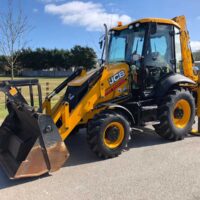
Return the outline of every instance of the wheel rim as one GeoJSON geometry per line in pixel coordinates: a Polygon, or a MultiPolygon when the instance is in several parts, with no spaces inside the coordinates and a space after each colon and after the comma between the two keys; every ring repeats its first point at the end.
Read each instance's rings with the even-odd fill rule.
{"type": "Polygon", "coordinates": [[[187,100],[182,99],[180,100],[176,103],[176,104],[174,108],[173,117],[173,122],[177,128],[185,128],[187,125],[190,119],[191,113],[191,109],[190,105],[187,100]]]}
{"type": "Polygon", "coordinates": [[[109,124],[105,129],[103,137],[104,143],[108,148],[113,149],[114,149],[120,146],[124,138],[125,134],[124,128],[122,124],[118,122],[113,122],[109,124]]]}

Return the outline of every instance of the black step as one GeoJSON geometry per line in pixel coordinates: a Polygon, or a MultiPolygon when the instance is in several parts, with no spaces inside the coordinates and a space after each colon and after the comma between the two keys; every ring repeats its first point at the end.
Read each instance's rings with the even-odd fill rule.
{"type": "Polygon", "coordinates": [[[151,106],[143,106],[141,107],[142,111],[155,110],[159,109],[158,108],[158,106],[157,105],[153,105],[151,106]]]}
{"type": "Polygon", "coordinates": [[[148,121],[150,122],[146,122],[142,125],[144,126],[148,126],[153,125],[151,126],[156,125],[160,124],[160,121],[148,121]]]}

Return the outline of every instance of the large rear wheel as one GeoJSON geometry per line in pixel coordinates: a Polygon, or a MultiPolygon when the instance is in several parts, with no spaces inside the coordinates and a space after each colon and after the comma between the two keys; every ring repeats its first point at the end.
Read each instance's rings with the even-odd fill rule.
{"type": "Polygon", "coordinates": [[[187,90],[182,88],[177,88],[179,89],[174,89],[168,93],[168,94],[161,103],[158,110],[158,118],[160,122],[160,124],[154,126],[156,132],[162,137],[166,139],[173,140],[180,140],[184,138],[189,132],[192,128],[195,116],[195,104],[194,99],[191,93],[187,90]]]}
{"type": "Polygon", "coordinates": [[[98,114],[89,122],[88,127],[88,131],[87,138],[89,145],[92,150],[98,157],[103,158],[110,158],[118,156],[127,145],[129,140],[130,132],[131,129],[129,124],[127,120],[122,115],[112,111],[103,111],[102,113],[98,114]]]}

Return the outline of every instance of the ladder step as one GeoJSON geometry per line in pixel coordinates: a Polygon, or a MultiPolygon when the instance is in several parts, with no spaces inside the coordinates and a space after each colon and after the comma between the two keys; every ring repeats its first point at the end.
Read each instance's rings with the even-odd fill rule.
{"type": "Polygon", "coordinates": [[[160,124],[160,121],[152,121],[148,122],[146,122],[145,121],[144,126],[154,125],[156,125],[160,124]]]}
{"type": "Polygon", "coordinates": [[[140,107],[142,108],[142,111],[153,110],[155,110],[159,107],[157,105],[153,105],[151,106],[144,106],[140,107]]]}

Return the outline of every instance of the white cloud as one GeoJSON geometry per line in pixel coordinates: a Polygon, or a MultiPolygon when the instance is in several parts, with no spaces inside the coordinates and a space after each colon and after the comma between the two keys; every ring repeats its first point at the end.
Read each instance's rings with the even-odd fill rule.
{"type": "Polygon", "coordinates": [[[118,21],[121,21],[126,24],[131,22],[131,17],[127,15],[121,15],[107,12],[103,5],[99,3],[94,3],[90,1],[89,2],[77,1],[69,1],[71,2],[60,4],[62,5],[49,4],[45,6],[45,12],[59,16],[64,24],[69,25],[74,25],[81,26],[85,27],[88,31],[101,31],[104,23],[106,23],[109,27],[114,26],[116,26],[118,21]]]}
{"type": "Polygon", "coordinates": [[[191,41],[191,47],[193,52],[200,50],[200,41],[191,41]]]}

